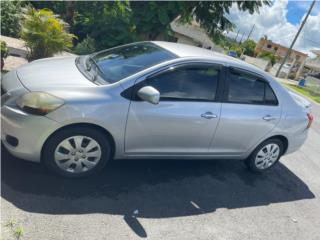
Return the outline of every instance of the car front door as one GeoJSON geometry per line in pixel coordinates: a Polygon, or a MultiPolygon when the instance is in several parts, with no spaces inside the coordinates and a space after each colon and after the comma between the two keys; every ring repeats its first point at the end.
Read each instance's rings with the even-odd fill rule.
{"type": "Polygon", "coordinates": [[[177,155],[207,153],[218,123],[222,104],[216,101],[218,96],[217,92],[222,73],[222,69],[219,65],[190,63],[186,65],[173,67],[167,69],[155,75],[151,76],[136,84],[129,110],[127,124],[125,140],[125,150],[127,154],[140,155],[170,155],[175,154],[177,155]],[[160,102],[156,105],[143,101],[136,96],[136,92],[144,86],[151,86],[160,92],[160,102]]]}
{"type": "Polygon", "coordinates": [[[233,156],[236,155],[241,155],[245,153],[259,142],[267,134],[274,128],[279,121],[281,116],[281,108],[275,95],[271,87],[267,81],[260,76],[240,69],[230,68],[227,73],[226,82],[226,87],[221,110],[220,122],[216,134],[209,151],[216,154],[233,156]]]}

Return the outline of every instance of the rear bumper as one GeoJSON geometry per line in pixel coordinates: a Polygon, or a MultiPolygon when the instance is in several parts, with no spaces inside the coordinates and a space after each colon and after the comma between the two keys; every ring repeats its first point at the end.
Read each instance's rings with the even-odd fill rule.
{"type": "Polygon", "coordinates": [[[41,150],[43,145],[46,140],[54,130],[58,127],[58,123],[46,117],[42,116],[37,116],[28,114],[16,108],[7,106],[3,106],[1,109],[1,139],[4,145],[9,152],[16,157],[35,162],[40,162],[41,156],[41,150]]]}

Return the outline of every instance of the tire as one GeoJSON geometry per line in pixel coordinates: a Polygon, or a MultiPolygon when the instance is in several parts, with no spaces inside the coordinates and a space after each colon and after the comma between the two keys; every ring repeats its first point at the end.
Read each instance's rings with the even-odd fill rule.
{"type": "Polygon", "coordinates": [[[283,153],[284,149],[284,145],[282,141],[280,139],[276,138],[266,140],[256,147],[256,148],[251,154],[245,161],[246,165],[251,172],[258,173],[264,172],[268,170],[274,166],[279,160],[283,153]],[[267,150],[270,149],[270,152],[267,150]]]}
{"type": "Polygon", "coordinates": [[[48,169],[55,173],[65,177],[74,178],[85,177],[93,174],[103,169],[108,161],[111,159],[111,144],[107,137],[96,129],[91,127],[80,126],[76,126],[63,129],[55,133],[45,143],[42,153],[42,161],[48,169]]]}

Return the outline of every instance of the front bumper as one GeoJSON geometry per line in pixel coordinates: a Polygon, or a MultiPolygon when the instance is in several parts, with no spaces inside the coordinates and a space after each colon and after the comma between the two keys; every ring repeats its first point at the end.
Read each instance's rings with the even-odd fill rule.
{"type": "Polygon", "coordinates": [[[11,154],[19,158],[27,160],[36,162],[40,162],[41,156],[41,151],[42,147],[46,140],[58,127],[58,123],[44,116],[40,116],[32,115],[26,113],[12,106],[8,106],[4,105],[1,109],[1,139],[4,145],[11,154]],[[17,147],[9,141],[10,137],[15,137],[18,141],[17,147]]]}

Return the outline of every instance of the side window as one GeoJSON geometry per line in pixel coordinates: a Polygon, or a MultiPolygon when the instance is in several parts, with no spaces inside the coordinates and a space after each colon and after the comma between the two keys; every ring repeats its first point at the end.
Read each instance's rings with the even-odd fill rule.
{"type": "Polygon", "coordinates": [[[177,68],[156,76],[151,78],[147,79],[147,84],[154,87],[160,92],[160,96],[161,100],[177,100],[212,101],[215,99],[217,87],[220,71],[218,67],[207,65],[195,65],[191,66],[186,66],[177,68]]]}
{"type": "Polygon", "coordinates": [[[270,105],[278,105],[278,101],[273,91],[269,85],[270,84],[264,84],[266,85],[265,92],[265,104],[270,105]]]}
{"type": "Polygon", "coordinates": [[[274,105],[278,104],[276,97],[269,84],[261,80],[256,76],[245,73],[239,72],[232,70],[229,76],[229,83],[228,102],[248,104],[255,104],[274,105]]]}

